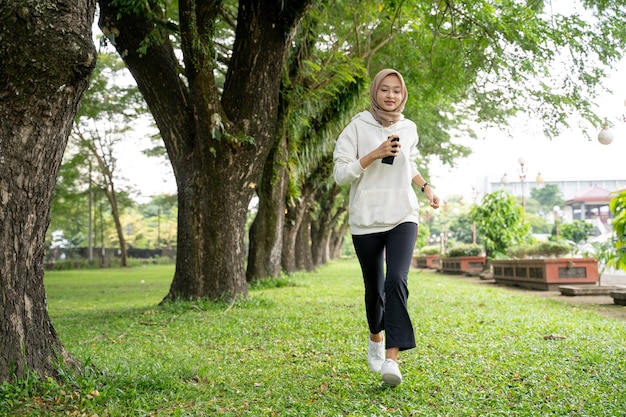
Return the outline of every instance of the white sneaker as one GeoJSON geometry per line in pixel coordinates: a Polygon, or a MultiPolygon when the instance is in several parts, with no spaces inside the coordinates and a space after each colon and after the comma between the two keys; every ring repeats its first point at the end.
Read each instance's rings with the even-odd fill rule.
{"type": "Polygon", "coordinates": [[[392,359],[386,359],[382,365],[380,372],[383,382],[387,384],[392,386],[396,386],[402,383],[402,375],[400,371],[396,362],[392,359]]]}
{"type": "Polygon", "coordinates": [[[378,342],[373,342],[368,336],[368,348],[367,359],[369,367],[372,372],[380,372],[381,368],[385,359],[385,354],[384,341],[378,342]]]}

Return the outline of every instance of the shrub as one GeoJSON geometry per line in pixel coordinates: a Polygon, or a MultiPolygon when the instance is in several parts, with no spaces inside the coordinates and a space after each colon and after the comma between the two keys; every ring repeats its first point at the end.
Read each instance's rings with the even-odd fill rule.
{"type": "Polygon", "coordinates": [[[438,255],[441,253],[441,249],[439,245],[428,245],[430,246],[425,246],[419,249],[418,251],[419,255],[423,256],[430,255],[438,255]]]}
{"type": "Polygon", "coordinates": [[[507,257],[514,258],[523,258],[528,257],[533,250],[531,244],[523,244],[509,247],[506,252],[507,257]]]}
{"type": "Polygon", "coordinates": [[[451,247],[448,251],[448,257],[469,256],[479,256],[483,254],[483,249],[481,245],[475,244],[462,244],[451,247]]]}
{"type": "Polygon", "coordinates": [[[589,238],[590,233],[593,231],[594,227],[591,223],[581,220],[575,220],[570,223],[566,223],[559,226],[561,236],[565,239],[578,243],[585,241],[589,238]]]}
{"type": "Polygon", "coordinates": [[[507,249],[507,256],[514,258],[539,257],[559,257],[570,253],[572,248],[566,241],[546,241],[544,242],[538,242],[533,244],[519,245],[514,246],[507,249]]]}
{"type": "Polygon", "coordinates": [[[536,244],[538,248],[536,256],[553,257],[559,257],[567,254],[571,252],[572,248],[567,242],[561,241],[549,241],[545,242],[540,242],[536,244]]]}
{"type": "Polygon", "coordinates": [[[44,270],[55,271],[75,270],[80,269],[90,269],[97,268],[97,263],[94,261],[90,262],[88,259],[78,258],[73,259],[66,259],[60,260],[53,262],[49,262],[44,265],[44,270]]]}

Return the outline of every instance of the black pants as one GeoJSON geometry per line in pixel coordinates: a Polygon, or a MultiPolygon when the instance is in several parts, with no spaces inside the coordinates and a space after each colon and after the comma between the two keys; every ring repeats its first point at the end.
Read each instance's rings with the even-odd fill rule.
{"type": "Polygon", "coordinates": [[[354,247],[361,266],[365,287],[365,303],[367,319],[370,332],[376,334],[385,330],[386,342],[386,348],[398,348],[402,351],[416,347],[413,327],[407,310],[408,290],[408,274],[411,264],[417,233],[417,223],[403,223],[387,232],[352,236],[354,247]],[[386,260],[386,276],[384,270],[386,260]]]}

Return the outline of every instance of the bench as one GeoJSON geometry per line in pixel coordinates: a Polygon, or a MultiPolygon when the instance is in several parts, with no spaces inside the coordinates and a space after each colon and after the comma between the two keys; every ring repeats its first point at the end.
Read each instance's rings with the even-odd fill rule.
{"type": "Polygon", "coordinates": [[[626,306],[626,289],[621,289],[619,290],[615,290],[610,292],[610,296],[613,298],[615,304],[619,305],[626,306]]]}

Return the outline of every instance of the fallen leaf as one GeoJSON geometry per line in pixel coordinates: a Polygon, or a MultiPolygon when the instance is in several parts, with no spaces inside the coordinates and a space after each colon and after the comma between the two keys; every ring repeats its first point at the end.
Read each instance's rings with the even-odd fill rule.
{"type": "Polygon", "coordinates": [[[567,336],[556,334],[550,334],[552,335],[547,335],[542,338],[545,340],[554,340],[565,339],[566,337],[567,336]]]}

